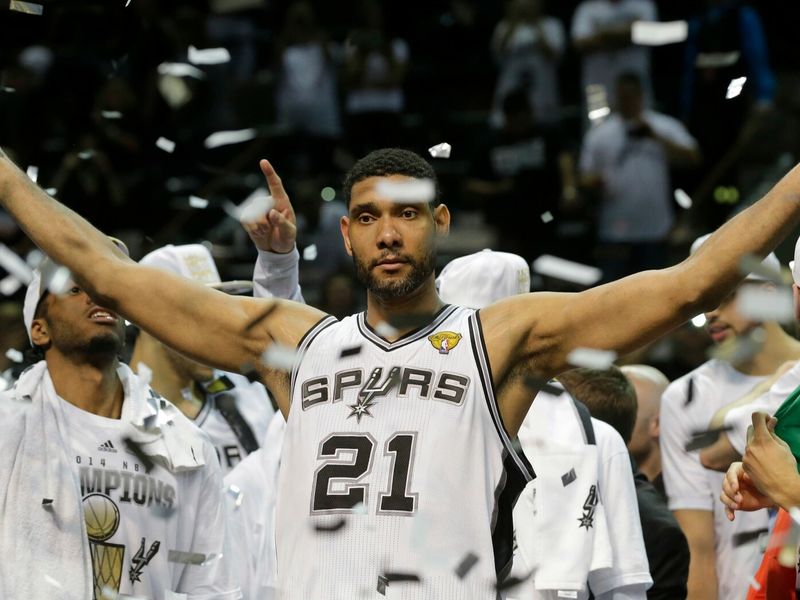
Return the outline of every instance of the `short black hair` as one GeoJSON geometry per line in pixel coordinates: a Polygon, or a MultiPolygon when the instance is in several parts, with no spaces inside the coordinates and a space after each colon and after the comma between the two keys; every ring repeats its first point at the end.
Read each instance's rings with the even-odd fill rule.
{"type": "Polygon", "coordinates": [[[439,184],[434,170],[430,163],[417,153],[408,150],[397,148],[385,148],[371,152],[356,162],[347,174],[343,183],[343,194],[348,208],[350,203],[352,189],[355,184],[370,177],[377,177],[393,175],[401,175],[421,179],[429,179],[433,181],[436,195],[431,203],[434,206],[439,204],[439,184]]]}
{"type": "Polygon", "coordinates": [[[569,393],[586,406],[593,417],[609,424],[620,434],[626,444],[630,441],[635,424],[638,405],[635,389],[623,372],[617,366],[612,366],[605,370],[577,368],[558,375],[558,379],[569,393]]]}

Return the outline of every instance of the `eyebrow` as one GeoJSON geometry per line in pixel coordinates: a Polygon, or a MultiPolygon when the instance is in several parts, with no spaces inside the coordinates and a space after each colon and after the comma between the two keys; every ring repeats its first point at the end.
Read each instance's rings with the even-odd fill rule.
{"type": "Polygon", "coordinates": [[[351,216],[357,216],[365,212],[379,213],[380,211],[376,203],[372,202],[363,202],[365,203],[360,203],[354,206],[351,206],[350,211],[351,216]]]}

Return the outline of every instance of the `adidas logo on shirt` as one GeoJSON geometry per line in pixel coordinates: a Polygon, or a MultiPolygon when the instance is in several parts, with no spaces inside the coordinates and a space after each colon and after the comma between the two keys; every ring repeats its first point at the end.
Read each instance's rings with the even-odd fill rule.
{"type": "Polygon", "coordinates": [[[110,440],[109,440],[98,446],[98,450],[101,451],[107,452],[116,453],[117,451],[110,440]]]}

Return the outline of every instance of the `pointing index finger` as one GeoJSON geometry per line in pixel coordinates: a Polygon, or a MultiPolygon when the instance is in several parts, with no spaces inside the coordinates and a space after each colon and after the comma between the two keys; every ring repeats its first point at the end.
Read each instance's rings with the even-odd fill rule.
{"type": "Polygon", "coordinates": [[[259,160],[259,165],[267,181],[270,193],[274,197],[280,195],[284,195],[285,193],[281,179],[269,161],[265,159],[259,160]]]}

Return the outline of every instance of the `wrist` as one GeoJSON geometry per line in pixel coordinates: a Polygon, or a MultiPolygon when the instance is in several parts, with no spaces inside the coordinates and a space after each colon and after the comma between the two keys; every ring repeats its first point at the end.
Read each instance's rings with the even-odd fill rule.
{"type": "Polygon", "coordinates": [[[769,497],[779,506],[787,511],[791,508],[800,505],[800,476],[795,475],[787,484],[780,487],[781,488],[769,497]]]}

